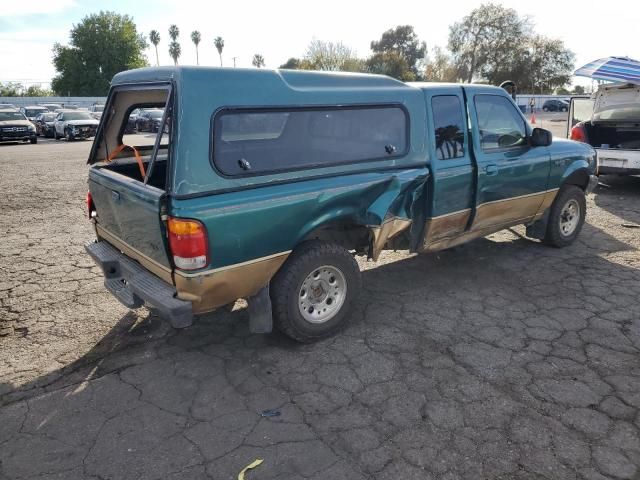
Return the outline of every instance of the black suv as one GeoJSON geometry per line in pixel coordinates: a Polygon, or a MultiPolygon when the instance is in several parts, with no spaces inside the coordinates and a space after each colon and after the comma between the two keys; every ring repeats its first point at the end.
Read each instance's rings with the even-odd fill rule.
{"type": "Polygon", "coordinates": [[[569,108],[569,103],[564,100],[550,99],[545,101],[542,108],[546,112],[568,112],[569,108]]]}

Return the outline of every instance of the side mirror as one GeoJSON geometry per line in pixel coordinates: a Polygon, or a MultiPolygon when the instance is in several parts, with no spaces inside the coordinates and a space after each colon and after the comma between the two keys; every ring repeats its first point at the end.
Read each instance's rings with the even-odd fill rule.
{"type": "Polygon", "coordinates": [[[540,128],[534,128],[531,135],[530,140],[530,144],[532,147],[549,146],[552,144],[552,134],[550,131],[540,128]]]}

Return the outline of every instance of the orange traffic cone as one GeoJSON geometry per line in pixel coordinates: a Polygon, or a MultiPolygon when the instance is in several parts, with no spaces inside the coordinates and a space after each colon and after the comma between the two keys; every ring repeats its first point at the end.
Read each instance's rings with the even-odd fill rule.
{"type": "Polygon", "coordinates": [[[532,113],[531,117],[530,122],[532,125],[536,124],[536,120],[535,113],[532,113]]]}

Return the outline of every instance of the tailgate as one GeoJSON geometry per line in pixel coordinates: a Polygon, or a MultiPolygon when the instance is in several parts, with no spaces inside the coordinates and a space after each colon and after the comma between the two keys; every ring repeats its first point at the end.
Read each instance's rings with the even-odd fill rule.
{"type": "Polygon", "coordinates": [[[140,262],[143,266],[172,284],[171,270],[165,241],[166,237],[164,225],[161,219],[161,210],[164,199],[165,191],[103,168],[91,168],[89,175],[89,188],[96,210],[96,228],[98,236],[112,244],[122,252],[140,262]]]}

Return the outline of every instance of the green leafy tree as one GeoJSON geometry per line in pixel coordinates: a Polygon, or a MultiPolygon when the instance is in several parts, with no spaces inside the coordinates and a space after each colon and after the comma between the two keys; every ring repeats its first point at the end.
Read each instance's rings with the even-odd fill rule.
{"type": "Polygon", "coordinates": [[[224,41],[222,37],[219,36],[214,39],[214,43],[215,47],[218,52],[220,60],[220,65],[222,68],[223,64],[222,57],[222,52],[225,45],[224,41]]]}
{"type": "Polygon", "coordinates": [[[199,31],[196,30],[191,33],[191,39],[195,46],[196,50],[196,57],[197,65],[199,65],[199,63],[198,46],[201,40],[201,35],[199,31]]]}
{"type": "Polygon", "coordinates": [[[7,97],[13,97],[20,96],[20,93],[23,91],[24,87],[21,83],[15,82],[0,82],[0,96],[7,97]]]}
{"type": "MultiPolygon", "coordinates": [[[[382,59],[386,58],[385,62],[391,61],[396,63],[396,67],[402,63],[392,58],[402,57],[415,78],[419,76],[419,72],[424,61],[427,51],[427,47],[425,41],[420,41],[412,26],[408,25],[402,25],[386,31],[382,34],[380,40],[371,42],[370,46],[378,62],[382,59]],[[375,55],[376,54],[391,54],[386,56],[375,55]],[[397,55],[390,55],[393,53],[397,55]]],[[[409,76],[405,72],[401,76],[409,76]]]]}
{"type": "Polygon", "coordinates": [[[584,95],[585,93],[585,89],[584,87],[580,85],[576,85],[573,89],[572,93],[575,95],[584,95]]]}
{"type": "Polygon", "coordinates": [[[252,61],[252,65],[257,68],[261,68],[265,66],[265,62],[264,57],[260,54],[254,54],[252,61]]]}
{"type": "Polygon", "coordinates": [[[416,76],[410,67],[405,57],[400,53],[396,51],[385,52],[377,53],[368,58],[366,62],[367,69],[371,73],[382,74],[404,81],[414,81],[416,76]]]}
{"type": "Polygon", "coordinates": [[[156,56],[157,66],[159,66],[158,45],[160,41],[160,35],[158,31],[156,30],[151,30],[149,34],[149,38],[150,42],[154,45],[155,51],[156,56]]]}
{"type": "Polygon", "coordinates": [[[299,58],[291,57],[283,64],[279,66],[279,68],[284,69],[302,69],[301,66],[302,62],[299,58]]]}
{"type": "Polygon", "coordinates": [[[531,30],[530,20],[526,17],[519,17],[515,10],[491,3],[486,3],[475,9],[460,21],[450,26],[448,46],[452,54],[459,76],[467,82],[471,82],[479,78],[489,78],[493,76],[493,72],[498,71],[508,65],[512,65],[517,58],[518,45],[522,42],[523,37],[528,36],[531,30]]]}
{"type": "Polygon", "coordinates": [[[70,33],[70,45],[66,46],[56,43],[53,48],[53,63],[57,73],[52,82],[52,87],[55,92],[67,95],[88,96],[101,96],[107,94],[112,77],[119,72],[148,65],[144,52],[148,45],[143,35],[138,33],[135,24],[130,16],[101,11],[100,13],[87,16],[81,20],[79,24],[74,25],[70,33]]]}
{"type": "Polygon", "coordinates": [[[43,88],[37,85],[31,85],[27,89],[23,91],[23,96],[30,97],[42,97],[53,96],[53,92],[51,90],[43,88]]]}

